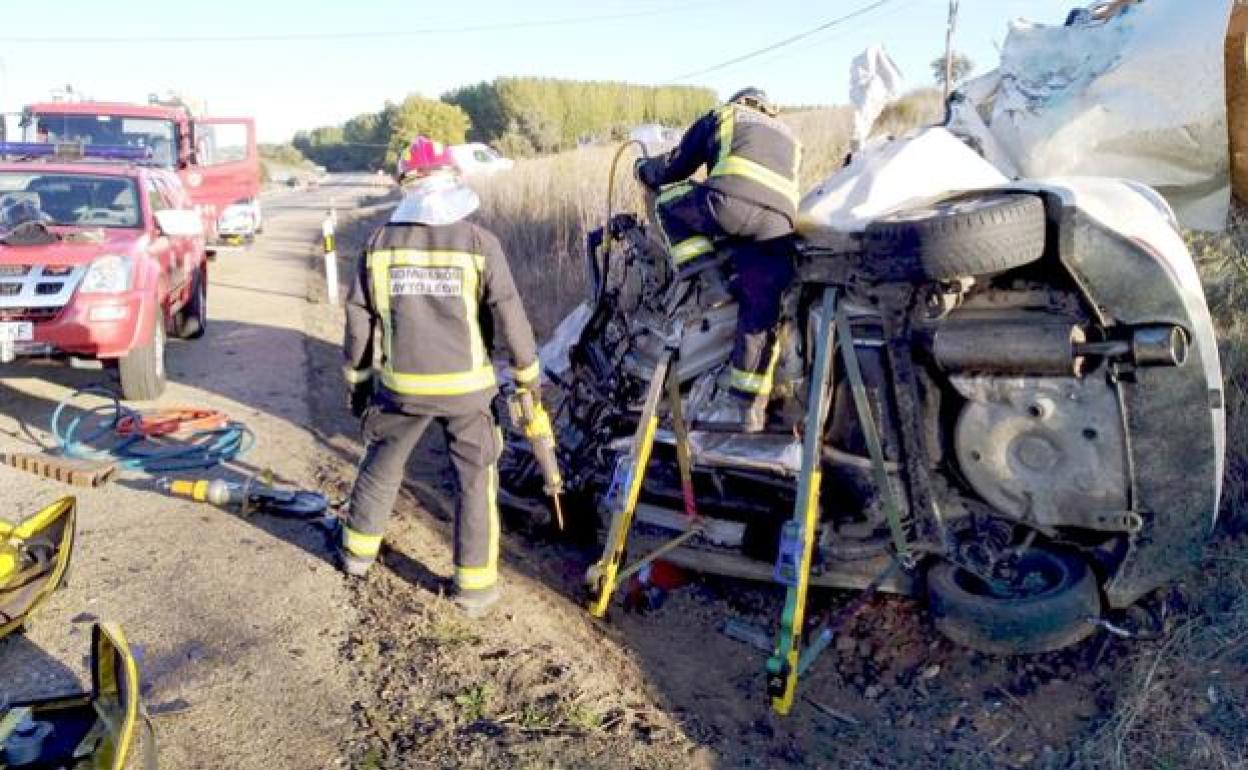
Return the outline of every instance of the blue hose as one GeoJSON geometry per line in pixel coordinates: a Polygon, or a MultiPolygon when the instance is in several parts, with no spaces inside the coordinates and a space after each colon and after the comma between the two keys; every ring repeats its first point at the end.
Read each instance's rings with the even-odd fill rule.
{"type": "Polygon", "coordinates": [[[123,405],[117,395],[109,389],[98,386],[91,386],[77,391],[59,402],[51,417],[50,429],[63,455],[70,458],[113,462],[126,469],[155,473],[211,468],[233,460],[251,449],[256,444],[254,434],[241,422],[229,422],[222,428],[193,432],[183,444],[169,446],[144,435],[117,436],[116,429],[123,418],[134,417],[137,423],[138,412],[123,405]],[[62,425],[65,410],[79,398],[86,395],[95,395],[110,399],[110,404],[95,407],[69,420],[67,425],[62,425]],[[101,450],[91,446],[107,436],[116,436],[116,442],[101,450]],[[77,435],[86,425],[93,426],[82,436],[77,435]]]}

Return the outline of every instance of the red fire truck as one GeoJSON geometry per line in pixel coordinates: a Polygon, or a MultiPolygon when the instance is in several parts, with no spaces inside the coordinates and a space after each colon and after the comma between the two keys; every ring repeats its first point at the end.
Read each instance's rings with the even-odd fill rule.
{"type": "Polygon", "coordinates": [[[235,215],[241,207],[254,212],[258,230],[260,173],[253,119],[204,117],[195,115],[185,105],[156,103],[144,105],[91,101],[34,103],[23,110],[21,125],[25,141],[36,142],[121,146],[145,149],[149,157],[144,163],[171,169],[177,173],[204,221],[204,230],[210,244],[219,241],[219,222],[228,209],[235,215]]]}

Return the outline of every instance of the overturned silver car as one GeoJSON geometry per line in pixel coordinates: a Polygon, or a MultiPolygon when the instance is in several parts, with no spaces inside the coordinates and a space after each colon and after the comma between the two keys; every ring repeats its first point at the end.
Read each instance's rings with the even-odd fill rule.
{"type": "MultiPolygon", "coordinates": [[[[725,383],[737,309],[726,261],[690,279],[677,280],[643,220],[619,215],[591,240],[588,262],[590,298],[561,325],[543,355],[551,377],[548,390],[566,482],[581,516],[618,511],[622,474],[656,365],[667,351],[680,388],[692,455],[692,487],[701,519],[697,532],[664,558],[695,570],[772,581],[795,507],[805,431],[820,425],[812,585],[889,590],[926,596],[938,629],[959,643],[997,654],[1053,650],[1085,638],[1104,614],[1130,605],[1193,565],[1217,515],[1225,448],[1222,382],[1213,328],[1196,271],[1166,203],[1148,188],[1130,182],[1091,178],[995,184],[877,206],[858,229],[808,226],[792,246],[798,277],[786,295],[780,359],[767,431],[750,435],[719,432],[705,409],[725,383]],[[831,340],[826,383],[815,369],[821,339],[831,340]],[[810,421],[811,409],[826,409],[826,420],[810,421]]],[[[661,429],[641,486],[632,549],[688,527],[673,432],[661,429]]],[[[541,497],[541,479],[519,436],[504,460],[503,483],[513,497],[541,497]]]]}

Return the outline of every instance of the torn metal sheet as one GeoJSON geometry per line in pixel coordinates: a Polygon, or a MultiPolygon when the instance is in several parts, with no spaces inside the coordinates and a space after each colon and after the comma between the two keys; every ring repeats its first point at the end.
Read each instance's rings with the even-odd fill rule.
{"type": "Polygon", "coordinates": [[[542,346],[539,352],[539,359],[547,372],[560,376],[570,369],[569,352],[572,346],[581,336],[592,314],[589,304],[583,303],[578,306],[561,321],[549,338],[542,346]]]}
{"type": "Polygon", "coordinates": [[[1073,14],[1065,27],[1014,22],[1003,46],[999,69],[965,85],[952,101],[951,129],[971,142],[1008,175],[1016,177],[1086,176],[1122,177],[1147,184],[1166,196],[1184,226],[1207,230],[1224,229],[1230,198],[1230,181],[1224,49],[1231,0],[1183,3],[1146,0],[1117,8],[1113,15],[1073,14]]]}
{"type": "Polygon", "coordinates": [[[931,128],[904,139],[874,142],[855,155],[851,163],[817,186],[802,199],[799,212],[798,231],[807,237],[823,231],[859,232],[882,214],[956,192],[994,187],[1006,183],[1008,178],[944,128],[931,128]]]}

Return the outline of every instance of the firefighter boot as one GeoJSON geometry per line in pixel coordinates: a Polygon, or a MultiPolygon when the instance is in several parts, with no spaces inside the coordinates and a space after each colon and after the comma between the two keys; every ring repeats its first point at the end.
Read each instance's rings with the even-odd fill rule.
{"type": "Polygon", "coordinates": [[[369,556],[352,553],[347,544],[348,532],[341,520],[335,519],[330,525],[329,539],[335,556],[335,565],[347,575],[353,577],[364,577],[370,568],[376,560],[376,555],[369,556]]]}
{"type": "Polygon", "coordinates": [[[482,618],[488,614],[491,609],[498,601],[500,597],[499,586],[495,585],[487,588],[468,590],[455,587],[452,593],[452,601],[466,617],[474,620],[482,618]]]}
{"type": "Polygon", "coordinates": [[[375,561],[375,558],[362,557],[354,555],[344,550],[339,550],[337,556],[338,566],[343,572],[349,576],[356,577],[365,577],[368,571],[375,561]]]}
{"type": "Polygon", "coordinates": [[[747,396],[727,391],[721,391],[704,409],[705,416],[700,421],[750,434],[762,432],[765,428],[768,399],[762,396],[747,396]]]}

